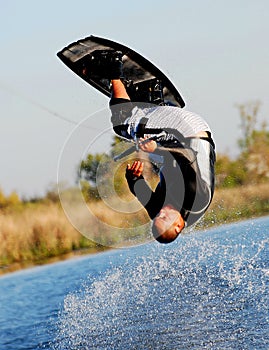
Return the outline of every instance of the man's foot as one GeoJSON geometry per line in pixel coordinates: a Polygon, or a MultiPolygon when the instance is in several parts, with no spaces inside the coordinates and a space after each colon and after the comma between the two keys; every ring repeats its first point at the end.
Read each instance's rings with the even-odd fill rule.
{"type": "Polygon", "coordinates": [[[86,63],[85,61],[85,67],[90,75],[95,75],[99,76],[103,78],[111,79],[118,79],[123,78],[123,71],[122,67],[123,67],[122,57],[123,55],[121,51],[107,50],[95,50],[88,58],[86,63]]]}

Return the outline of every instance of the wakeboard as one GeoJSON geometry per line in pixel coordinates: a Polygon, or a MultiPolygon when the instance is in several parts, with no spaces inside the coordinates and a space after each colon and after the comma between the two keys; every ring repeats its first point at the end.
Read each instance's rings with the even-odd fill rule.
{"type": "Polygon", "coordinates": [[[72,43],[57,53],[62,62],[76,74],[89,84],[108,97],[111,97],[111,81],[93,72],[84,69],[86,63],[97,51],[104,50],[108,50],[121,51],[123,55],[123,74],[125,78],[125,87],[132,101],[152,103],[160,105],[173,105],[183,108],[186,104],[177,89],[165,74],[151,62],[140,54],[126,46],[121,44],[104,38],[94,36],[90,36],[72,43]]]}

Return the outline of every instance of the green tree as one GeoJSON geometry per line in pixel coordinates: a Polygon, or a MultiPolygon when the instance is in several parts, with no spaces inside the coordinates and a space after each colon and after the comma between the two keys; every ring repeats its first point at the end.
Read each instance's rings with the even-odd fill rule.
{"type": "Polygon", "coordinates": [[[90,182],[92,186],[96,187],[96,180],[98,167],[100,163],[103,158],[107,158],[107,155],[103,153],[102,154],[98,153],[94,155],[92,154],[88,154],[86,160],[82,160],[80,165],[79,172],[79,179],[81,179],[81,178],[90,182]]]}
{"type": "Polygon", "coordinates": [[[250,183],[257,183],[267,181],[269,180],[269,134],[266,121],[262,122],[261,127],[257,127],[257,116],[259,112],[261,104],[259,101],[254,102],[250,102],[244,105],[238,105],[241,121],[241,129],[243,134],[243,138],[239,140],[239,145],[241,149],[241,153],[239,159],[247,174],[244,181],[245,184],[250,183]]]}
{"type": "Polygon", "coordinates": [[[261,103],[258,101],[254,101],[245,104],[237,105],[240,116],[242,137],[237,141],[241,152],[237,159],[232,160],[226,155],[218,155],[216,164],[217,186],[222,187],[233,187],[239,185],[269,181],[269,132],[267,129],[267,123],[263,122],[260,128],[257,124],[261,103]]]}
{"type": "Polygon", "coordinates": [[[258,183],[262,182],[269,181],[269,132],[265,129],[260,130],[254,130],[252,136],[252,140],[251,144],[248,148],[248,152],[244,154],[245,165],[247,170],[248,175],[247,179],[249,183],[258,183]]]}
{"type": "Polygon", "coordinates": [[[261,105],[260,101],[253,101],[243,104],[238,104],[237,107],[239,109],[241,124],[241,129],[243,136],[242,138],[238,140],[238,143],[241,150],[243,152],[247,151],[251,144],[253,140],[253,133],[255,129],[257,122],[257,116],[261,105]]]}
{"type": "Polygon", "coordinates": [[[0,208],[2,208],[6,207],[7,203],[6,198],[2,190],[1,189],[0,187],[0,208]]]}
{"type": "Polygon", "coordinates": [[[130,147],[130,144],[115,136],[109,153],[88,154],[85,160],[80,163],[78,171],[78,178],[83,194],[86,199],[100,199],[100,195],[99,190],[101,189],[102,194],[106,196],[115,191],[118,195],[122,195],[126,190],[126,186],[124,176],[126,164],[124,163],[115,163],[113,158],[130,147]]]}
{"type": "Polygon", "coordinates": [[[247,175],[246,170],[242,161],[238,160],[232,160],[226,155],[218,155],[216,163],[216,183],[217,187],[226,188],[231,188],[243,184],[247,175]]]}
{"type": "Polygon", "coordinates": [[[21,201],[18,195],[15,191],[11,192],[9,196],[6,196],[0,187],[0,209],[3,209],[9,207],[13,207],[21,203],[21,201]]]}
{"type": "Polygon", "coordinates": [[[14,190],[7,198],[7,202],[9,206],[15,206],[21,203],[20,199],[18,195],[14,190]]]}
{"type": "Polygon", "coordinates": [[[86,159],[81,161],[78,171],[78,180],[81,186],[82,192],[86,199],[100,199],[97,187],[97,174],[100,163],[104,163],[108,160],[109,156],[104,153],[98,153],[96,154],[88,154],[86,159]]]}

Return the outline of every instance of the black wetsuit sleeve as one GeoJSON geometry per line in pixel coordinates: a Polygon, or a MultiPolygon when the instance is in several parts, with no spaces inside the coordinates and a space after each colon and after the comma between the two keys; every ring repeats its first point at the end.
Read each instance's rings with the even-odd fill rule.
{"type": "Polygon", "coordinates": [[[130,190],[137,198],[144,207],[148,213],[148,214],[152,220],[159,212],[162,206],[162,198],[163,198],[162,194],[163,192],[161,188],[161,184],[159,183],[154,191],[151,189],[145,180],[143,176],[134,179],[129,177],[128,176],[126,172],[126,179],[130,190]]]}

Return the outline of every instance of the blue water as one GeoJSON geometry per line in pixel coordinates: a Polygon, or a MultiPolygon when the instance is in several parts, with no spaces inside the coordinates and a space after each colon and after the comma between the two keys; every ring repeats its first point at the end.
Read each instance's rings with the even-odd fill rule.
{"type": "Polygon", "coordinates": [[[13,273],[0,278],[0,350],[37,349],[206,349],[269,349],[269,217],[266,217],[184,235],[172,244],[164,246],[154,242],[146,245],[77,258],[67,261],[13,273]]]}

